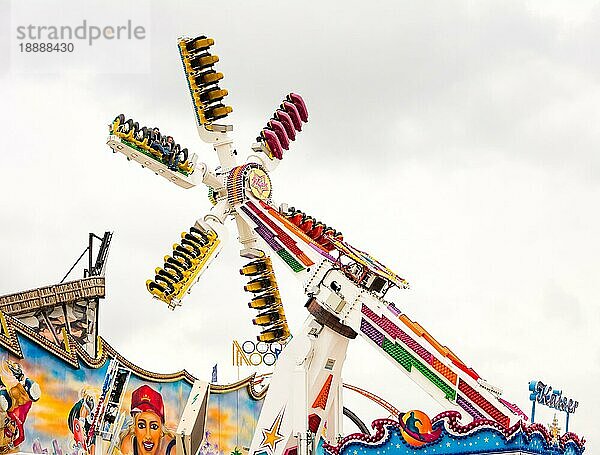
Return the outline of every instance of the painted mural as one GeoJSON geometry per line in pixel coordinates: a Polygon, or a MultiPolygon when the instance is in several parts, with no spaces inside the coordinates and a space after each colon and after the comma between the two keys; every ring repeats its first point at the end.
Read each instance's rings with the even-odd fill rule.
{"type": "Polygon", "coordinates": [[[249,448],[263,403],[264,394],[258,394],[254,389],[251,382],[247,379],[228,386],[211,386],[211,393],[207,413],[207,433],[205,441],[200,450],[201,455],[229,455],[235,452],[246,454],[249,448]]]}
{"type": "Polygon", "coordinates": [[[41,396],[41,389],[39,384],[28,376],[20,363],[3,358],[0,367],[0,453],[7,453],[22,443],[25,437],[24,432],[24,426],[33,403],[38,401],[41,396]]]}
{"type": "MultiPolygon", "coordinates": [[[[15,416],[16,436],[8,442],[6,435],[2,440],[1,453],[16,452],[20,445],[22,450],[42,454],[68,454],[79,455],[94,452],[95,447],[90,442],[90,434],[97,412],[103,384],[109,362],[98,368],[74,368],[26,338],[21,343],[24,359],[16,359],[6,352],[2,353],[4,365],[17,365],[32,378],[23,380],[24,384],[32,384],[27,395],[25,385],[14,386],[22,391],[18,394],[12,394],[19,400],[20,406],[9,408],[7,416],[15,416]]],[[[152,382],[133,374],[124,395],[122,408],[117,416],[122,424],[113,434],[115,442],[114,453],[142,455],[170,455],[174,438],[173,431],[176,427],[191,388],[190,383],[184,379],[166,383],[152,382]]],[[[5,427],[4,435],[15,433],[5,427]]]]}
{"type": "MultiPolygon", "coordinates": [[[[151,373],[128,362],[102,339],[98,339],[99,351],[96,359],[91,358],[78,342],[64,331],[64,345],[49,344],[42,334],[37,333],[18,321],[0,313],[0,455],[15,453],[19,451],[47,455],[88,455],[106,453],[113,455],[176,455],[175,431],[184,409],[195,378],[185,371],[169,375],[151,373]]],[[[211,385],[206,420],[206,437],[199,451],[204,455],[244,454],[250,444],[264,397],[253,389],[251,377],[234,384],[226,386],[211,385]]]]}
{"type": "Polygon", "coordinates": [[[144,384],[133,391],[131,395],[130,414],[131,419],[126,426],[125,431],[119,434],[118,446],[113,453],[127,455],[170,455],[175,445],[175,437],[174,430],[165,424],[165,415],[163,399],[161,394],[149,386],[144,384]]]}

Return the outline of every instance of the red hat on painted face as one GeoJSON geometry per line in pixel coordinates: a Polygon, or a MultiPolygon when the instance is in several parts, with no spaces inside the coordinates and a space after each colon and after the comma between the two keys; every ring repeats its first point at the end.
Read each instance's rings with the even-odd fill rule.
{"type": "Polygon", "coordinates": [[[164,423],[164,408],[162,395],[145,384],[137,389],[132,393],[131,404],[131,413],[132,415],[137,412],[145,412],[149,411],[154,413],[160,417],[162,423],[164,423]]]}

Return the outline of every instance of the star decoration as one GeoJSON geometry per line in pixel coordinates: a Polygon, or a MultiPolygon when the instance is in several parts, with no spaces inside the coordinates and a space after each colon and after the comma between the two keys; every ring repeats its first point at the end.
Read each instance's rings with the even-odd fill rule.
{"type": "Polygon", "coordinates": [[[284,437],[279,431],[284,411],[282,410],[278,415],[272,425],[269,429],[261,429],[263,435],[263,439],[261,443],[261,447],[268,447],[272,453],[273,452],[277,443],[281,441],[284,437]]]}
{"type": "Polygon", "coordinates": [[[484,442],[487,442],[485,443],[489,442],[489,438],[485,437],[487,438],[484,438],[484,442]]]}

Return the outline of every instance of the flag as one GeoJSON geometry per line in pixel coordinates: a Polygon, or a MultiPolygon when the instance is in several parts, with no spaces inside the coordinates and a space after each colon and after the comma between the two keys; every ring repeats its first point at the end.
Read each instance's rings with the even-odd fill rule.
{"type": "Polygon", "coordinates": [[[212,383],[216,383],[217,381],[217,365],[216,363],[213,367],[212,372],[212,376],[211,381],[212,383]]]}

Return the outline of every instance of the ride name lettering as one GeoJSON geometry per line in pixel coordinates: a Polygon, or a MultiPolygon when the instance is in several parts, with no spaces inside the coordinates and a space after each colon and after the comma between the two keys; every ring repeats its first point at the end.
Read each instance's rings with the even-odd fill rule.
{"type": "Polygon", "coordinates": [[[537,393],[536,401],[541,404],[562,411],[573,414],[578,406],[578,401],[573,400],[562,396],[562,390],[557,393],[553,393],[553,387],[542,382],[538,381],[535,388],[535,393],[537,393]]]}
{"type": "Polygon", "coordinates": [[[262,191],[267,191],[268,189],[267,181],[266,180],[263,176],[259,175],[252,175],[251,180],[251,185],[258,189],[262,191]]]}

